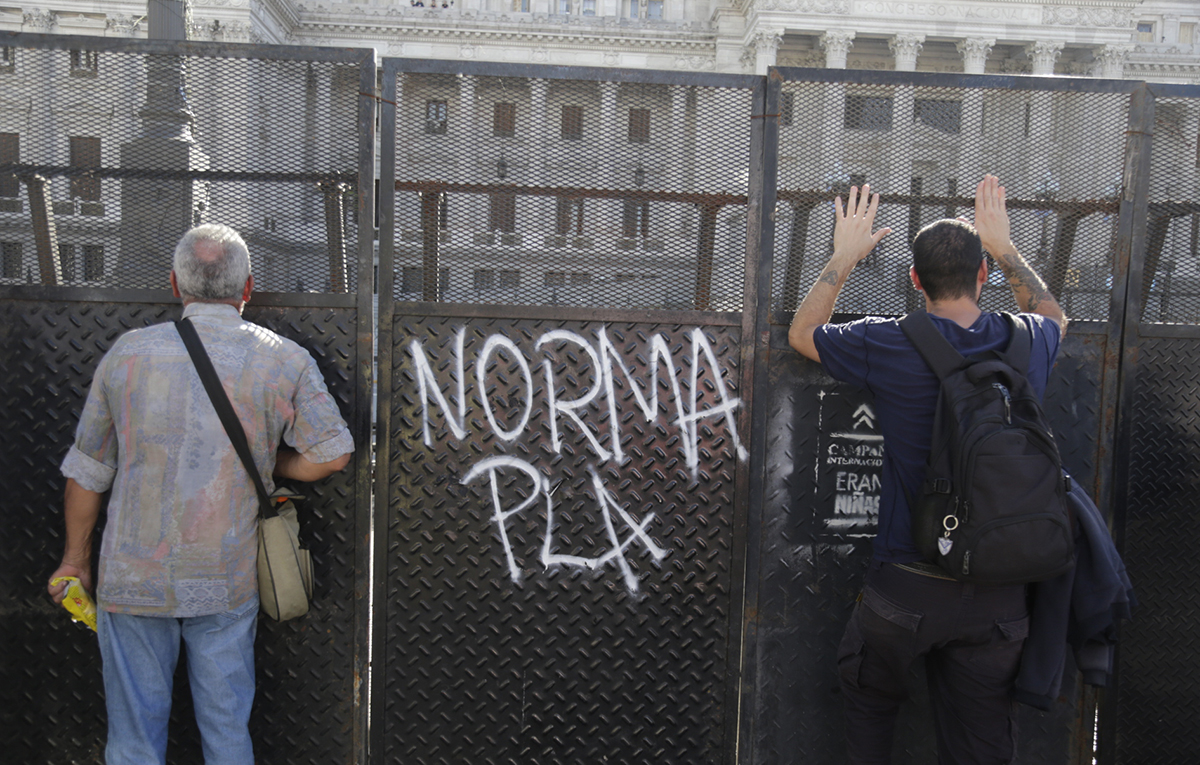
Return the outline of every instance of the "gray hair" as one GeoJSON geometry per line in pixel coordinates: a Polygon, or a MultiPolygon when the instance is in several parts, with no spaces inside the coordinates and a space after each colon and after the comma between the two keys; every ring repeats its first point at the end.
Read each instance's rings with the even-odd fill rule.
{"type": "Polygon", "coordinates": [[[220,301],[240,298],[251,272],[251,267],[248,249],[242,237],[232,228],[218,224],[206,224],[191,229],[180,240],[175,250],[173,263],[178,289],[184,297],[200,300],[220,301]],[[221,252],[217,258],[210,260],[197,257],[196,245],[201,242],[210,242],[219,246],[221,252]]]}

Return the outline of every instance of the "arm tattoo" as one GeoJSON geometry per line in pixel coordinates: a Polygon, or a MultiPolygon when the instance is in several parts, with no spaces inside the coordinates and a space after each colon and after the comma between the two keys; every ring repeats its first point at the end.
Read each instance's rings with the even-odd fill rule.
{"type": "Polygon", "coordinates": [[[818,279],[818,283],[824,283],[836,287],[838,283],[839,277],[837,270],[830,268],[818,279]]]}

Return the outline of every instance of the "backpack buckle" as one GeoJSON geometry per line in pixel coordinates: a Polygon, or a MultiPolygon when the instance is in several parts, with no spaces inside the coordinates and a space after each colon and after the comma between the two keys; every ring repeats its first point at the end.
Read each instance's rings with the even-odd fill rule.
{"type": "Polygon", "coordinates": [[[951,483],[948,479],[942,478],[937,478],[929,483],[929,488],[928,493],[949,494],[951,493],[951,483]]]}

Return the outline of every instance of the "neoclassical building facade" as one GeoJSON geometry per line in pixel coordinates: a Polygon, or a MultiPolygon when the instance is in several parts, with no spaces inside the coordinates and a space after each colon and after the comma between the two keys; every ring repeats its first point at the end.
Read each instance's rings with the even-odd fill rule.
{"type": "MultiPolygon", "coordinates": [[[[190,39],[301,45],[373,47],[382,56],[761,74],[771,65],[917,71],[1089,76],[1187,84],[1200,83],[1200,4],[1192,0],[728,0],[327,0],[197,0],[190,4],[190,39]]],[[[53,0],[0,7],[0,30],[133,37],[147,35],[146,4],[119,0],[53,0]]]]}

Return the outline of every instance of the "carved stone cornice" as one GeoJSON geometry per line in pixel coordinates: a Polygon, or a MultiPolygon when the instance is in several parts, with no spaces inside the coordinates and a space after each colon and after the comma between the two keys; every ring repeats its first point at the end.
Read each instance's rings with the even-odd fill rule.
{"type": "Polygon", "coordinates": [[[895,70],[900,71],[915,71],[919,54],[923,47],[926,35],[920,34],[898,34],[891,37],[888,41],[888,46],[895,58],[895,70]]]}
{"type": "Polygon", "coordinates": [[[1112,27],[1126,29],[1131,26],[1133,18],[1133,9],[1129,7],[1053,5],[1045,5],[1042,9],[1042,24],[1047,25],[1098,27],[1112,27]]]}
{"type": "Polygon", "coordinates": [[[983,74],[987,59],[996,41],[991,38],[968,38],[957,43],[956,48],[963,57],[964,64],[963,71],[969,74],[983,74]]]}
{"type": "Polygon", "coordinates": [[[692,71],[702,71],[711,72],[716,70],[716,63],[715,58],[710,56],[690,55],[683,55],[676,57],[674,65],[676,69],[692,71]]]}
{"type": "Polygon", "coordinates": [[[1064,41],[1036,41],[1026,46],[1025,51],[1032,64],[1032,75],[1047,76],[1053,75],[1055,63],[1059,55],[1065,46],[1064,41]]]}
{"type": "Polygon", "coordinates": [[[853,30],[828,30],[819,39],[820,47],[824,50],[826,59],[825,64],[826,68],[835,68],[842,69],[846,67],[846,60],[856,34],[853,30]]]}
{"type": "Polygon", "coordinates": [[[122,37],[135,37],[140,31],[145,17],[136,17],[128,15],[118,14],[109,14],[106,18],[106,30],[114,35],[122,37]]]}
{"type": "Polygon", "coordinates": [[[780,11],[792,13],[819,14],[831,14],[848,15],[851,11],[851,5],[850,0],[748,0],[745,4],[745,9],[754,11],[765,12],[780,11]]]}
{"type": "Polygon", "coordinates": [[[46,33],[53,32],[57,25],[58,21],[56,12],[51,10],[35,9],[24,10],[22,16],[22,22],[23,26],[32,28],[33,30],[46,33]]]}

